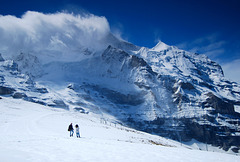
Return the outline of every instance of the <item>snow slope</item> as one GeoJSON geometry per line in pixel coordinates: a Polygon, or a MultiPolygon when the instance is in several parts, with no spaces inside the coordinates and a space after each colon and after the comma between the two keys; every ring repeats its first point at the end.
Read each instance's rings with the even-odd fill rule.
{"type": "Polygon", "coordinates": [[[239,161],[240,157],[238,156],[221,153],[193,150],[184,145],[182,146],[178,143],[171,140],[141,132],[118,125],[110,124],[103,124],[103,121],[94,114],[85,114],[73,112],[61,109],[56,109],[21,100],[3,97],[0,101],[0,161],[7,162],[12,162],[16,161],[20,162],[33,161],[84,161],[113,161],[117,162],[124,161],[136,161],[140,162],[151,161],[192,161],[196,162],[205,161],[239,161]],[[76,137],[70,138],[67,129],[69,122],[74,124],[79,123],[82,138],[78,139],[76,137]]]}

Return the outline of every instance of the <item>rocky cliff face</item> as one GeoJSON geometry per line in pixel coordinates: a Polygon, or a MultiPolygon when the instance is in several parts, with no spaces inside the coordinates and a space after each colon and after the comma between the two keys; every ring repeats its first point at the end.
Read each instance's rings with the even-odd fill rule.
{"type": "MultiPolygon", "coordinates": [[[[180,50],[175,47],[168,46],[161,42],[152,49],[143,48],[136,53],[138,56],[144,58],[148,64],[152,67],[153,71],[157,73],[158,78],[172,94],[172,101],[177,108],[170,117],[159,118],[155,121],[150,122],[158,129],[147,130],[180,140],[187,140],[194,138],[200,141],[223,147],[226,151],[233,146],[236,146],[235,151],[239,149],[239,114],[233,109],[239,105],[239,86],[237,83],[231,82],[225,79],[220,65],[212,61],[203,55],[194,54],[180,50]]],[[[151,123],[148,127],[152,127],[151,123]]]]}
{"type": "Polygon", "coordinates": [[[113,38],[114,42],[103,51],[97,52],[86,50],[79,54],[85,56],[78,60],[69,62],[59,61],[44,63],[38,60],[37,56],[33,56],[29,54],[21,54],[12,61],[4,59],[0,56],[1,79],[0,95],[10,95],[16,98],[22,98],[29,101],[54,107],[58,107],[68,109],[71,111],[79,110],[86,113],[96,113],[106,120],[110,120],[113,122],[118,122],[147,132],[169,137],[181,141],[187,141],[194,138],[200,141],[219,146],[226,150],[231,149],[238,153],[240,146],[239,122],[240,117],[239,113],[235,111],[240,104],[240,88],[239,84],[226,80],[220,65],[212,61],[205,56],[187,52],[166,44],[159,42],[157,46],[151,49],[138,47],[126,42],[117,41],[113,38]]]}

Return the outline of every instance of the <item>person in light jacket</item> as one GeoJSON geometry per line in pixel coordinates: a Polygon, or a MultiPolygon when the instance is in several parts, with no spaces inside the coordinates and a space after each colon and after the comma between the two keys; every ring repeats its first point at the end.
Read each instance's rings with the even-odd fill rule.
{"type": "Polygon", "coordinates": [[[75,125],[76,131],[76,137],[79,138],[80,138],[79,128],[78,124],[75,125]]]}

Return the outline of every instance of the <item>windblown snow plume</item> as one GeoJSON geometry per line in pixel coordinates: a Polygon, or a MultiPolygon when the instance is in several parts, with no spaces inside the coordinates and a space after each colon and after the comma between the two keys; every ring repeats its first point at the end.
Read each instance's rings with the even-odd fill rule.
{"type": "Polygon", "coordinates": [[[47,55],[55,58],[67,60],[65,58],[77,58],[75,57],[69,57],[68,55],[75,55],[80,53],[83,48],[87,48],[95,51],[100,50],[106,48],[106,47],[102,40],[105,38],[110,31],[109,25],[105,17],[100,17],[93,15],[76,15],[64,13],[46,14],[40,13],[38,12],[28,11],[20,18],[13,16],[8,15],[6,16],[0,16],[0,52],[4,55],[17,55],[21,52],[27,53],[31,53],[39,55],[47,55]]]}

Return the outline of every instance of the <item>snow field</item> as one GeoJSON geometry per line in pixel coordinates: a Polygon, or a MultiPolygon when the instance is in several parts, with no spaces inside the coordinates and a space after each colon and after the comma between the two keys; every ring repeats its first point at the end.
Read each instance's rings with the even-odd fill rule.
{"type": "Polygon", "coordinates": [[[141,162],[152,161],[169,161],[173,162],[190,161],[198,162],[205,161],[239,161],[240,157],[223,153],[209,152],[189,149],[174,141],[160,137],[137,131],[118,125],[106,125],[100,123],[100,118],[98,118],[91,113],[87,115],[60,109],[55,109],[32,103],[20,100],[3,97],[0,101],[0,161],[5,162],[21,162],[32,161],[36,162],[47,161],[60,161],[64,162],[79,161],[87,162],[91,161],[118,162],[123,161],[132,162],[136,161],[141,162]],[[79,139],[75,136],[70,138],[67,130],[68,126],[71,122],[80,126],[80,131],[82,138],[79,139]],[[153,141],[161,145],[154,145],[149,141],[153,141]]]}

